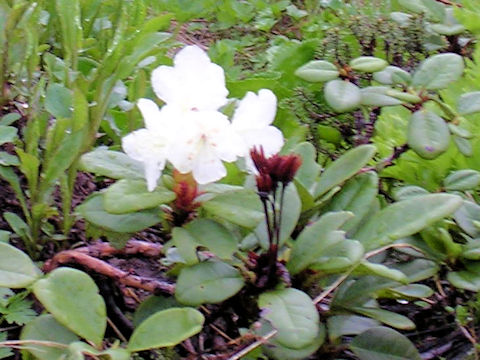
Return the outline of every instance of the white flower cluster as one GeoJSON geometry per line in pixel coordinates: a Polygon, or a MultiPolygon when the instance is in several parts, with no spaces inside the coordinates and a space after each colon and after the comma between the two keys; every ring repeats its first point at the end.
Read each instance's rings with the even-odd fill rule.
{"type": "Polygon", "coordinates": [[[228,102],[223,68],[211,62],[207,54],[196,46],[186,46],[174,57],[174,66],[160,66],[152,72],[152,86],[157,96],[166,103],[161,109],[152,100],[140,99],[137,104],[144,118],[145,128],[134,131],[122,139],[122,147],[127,155],[144,164],[145,174],[149,191],[154,189],[167,160],[181,173],[191,173],[200,185],[221,179],[227,173],[222,161],[231,162],[240,157],[246,157],[249,163],[249,151],[254,146],[262,146],[267,156],[277,153],[283,144],[283,136],[280,130],[270,125],[273,121],[276,113],[276,97],[270,90],[262,89],[257,94],[250,92],[239,102],[231,121],[219,109],[228,102]]]}

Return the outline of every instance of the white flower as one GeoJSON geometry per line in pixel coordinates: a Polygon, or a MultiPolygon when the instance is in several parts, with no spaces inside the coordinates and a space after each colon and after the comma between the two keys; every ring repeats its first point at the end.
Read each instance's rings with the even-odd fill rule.
{"type": "Polygon", "coordinates": [[[224,73],[223,69],[218,65],[211,62],[207,54],[197,46],[187,46],[177,53],[174,59],[174,66],[161,66],[154,70],[152,74],[152,86],[157,96],[169,106],[173,106],[184,111],[197,110],[201,111],[206,110],[217,110],[227,103],[228,90],[226,89],[224,73]]]}
{"type": "Polygon", "coordinates": [[[270,125],[275,118],[277,101],[273,92],[267,89],[261,89],[257,95],[252,92],[248,92],[244,98],[239,103],[232,120],[232,127],[242,138],[244,145],[244,155],[247,159],[247,163],[250,163],[249,158],[249,152],[254,146],[258,147],[262,146],[266,157],[268,157],[278,152],[281,148],[284,142],[282,132],[277,128],[270,125]]]}
{"type": "Polygon", "coordinates": [[[137,130],[122,138],[122,147],[126,154],[133,159],[143,163],[148,190],[152,192],[155,188],[158,180],[165,165],[167,154],[167,150],[170,145],[173,129],[170,119],[165,118],[161,113],[157,106],[153,101],[145,99],[140,99],[137,104],[144,118],[146,128],[137,130]]]}
{"type": "Polygon", "coordinates": [[[169,148],[168,159],[179,172],[184,173],[192,172],[194,179],[200,184],[204,184],[218,180],[226,175],[226,169],[221,161],[231,162],[236,160],[237,156],[243,154],[243,146],[241,138],[234,132],[228,118],[224,115],[216,111],[191,111],[187,113],[183,113],[187,118],[183,120],[184,127],[179,130],[171,147],[169,148]]]}

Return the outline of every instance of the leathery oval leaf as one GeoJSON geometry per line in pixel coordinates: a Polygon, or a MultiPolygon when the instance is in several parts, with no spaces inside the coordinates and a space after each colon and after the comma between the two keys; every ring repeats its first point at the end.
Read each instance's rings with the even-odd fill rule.
{"type": "Polygon", "coordinates": [[[43,279],[37,281],[33,286],[33,293],[42,304],[55,318],[58,322],[72,331],[76,334],[98,345],[102,342],[107,323],[106,308],[103,298],[99,295],[97,286],[90,276],[79,270],[65,267],[55,269],[43,279]]]}
{"type": "Polygon", "coordinates": [[[417,350],[407,337],[392,329],[385,327],[376,327],[367,330],[354,338],[350,344],[350,349],[362,360],[394,360],[422,360],[417,350]]]}
{"type": "Polygon", "coordinates": [[[218,303],[236,294],[244,286],[244,280],[240,273],[233,267],[223,262],[217,261],[206,261],[192,266],[183,268],[180,273],[177,282],[175,294],[176,299],[181,303],[187,305],[195,306],[207,303],[218,303]]]}
{"type": "Polygon", "coordinates": [[[175,346],[176,345],[201,331],[204,321],[204,316],[196,309],[184,307],[185,308],[172,308],[160,311],[152,315],[142,322],[134,331],[129,341],[127,349],[132,352],[158,348],[175,346]]]}
{"type": "Polygon", "coordinates": [[[302,291],[292,288],[288,288],[262,293],[259,297],[258,304],[262,311],[262,317],[268,320],[278,332],[274,339],[283,346],[293,349],[300,349],[314,342],[320,330],[319,316],[315,306],[309,296],[302,291]]]}
{"type": "Polygon", "coordinates": [[[349,82],[341,80],[331,80],[325,85],[324,92],[325,99],[328,105],[335,111],[339,113],[347,112],[355,109],[359,107],[361,103],[362,98],[360,88],[353,84],[349,82]]]}
{"type": "Polygon", "coordinates": [[[0,287],[13,288],[24,288],[31,284],[41,276],[41,272],[32,261],[25,253],[13,246],[3,242],[0,242],[0,287]]]}

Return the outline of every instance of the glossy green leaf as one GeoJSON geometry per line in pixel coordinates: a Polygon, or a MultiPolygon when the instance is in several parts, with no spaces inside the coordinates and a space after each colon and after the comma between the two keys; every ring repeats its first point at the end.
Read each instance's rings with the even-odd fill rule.
{"type": "Polygon", "coordinates": [[[195,306],[208,303],[219,303],[236,294],[244,286],[244,280],[240,273],[233,267],[223,262],[217,261],[206,261],[190,267],[186,267],[181,270],[177,282],[175,294],[176,299],[181,303],[187,305],[195,306]]]}
{"type": "Polygon", "coordinates": [[[393,106],[402,104],[402,101],[391,96],[387,95],[388,87],[380,86],[372,86],[361,89],[361,101],[362,105],[369,106],[377,107],[386,106],[393,106]]]}
{"type": "Polygon", "coordinates": [[[69,118],[72,114],[72,92],[61,84],[53,83],[47,87],[45,102],[45,108],[50,114],[56,118],[69,118]]]}
{"type": "Polygon", "coordinates": [[[173,308],[161,311],[152,315],[142,322],[134,331],[129,341],[127,349],[132,352],[165,347],[171,347],[178,344],[201,331],[204,321],[204,317],[198,310],[191,308],[173,308]]]}
{"type": "Polygon", "coordinates": [[[465,259],[472,260],[480,260],[480,238],[476,239],[474,239],[468,240],[466,244],[463,245],[463,251],[462,255],[465,259]]]}
{"type": "Polygon", "coordinates": [[[361,56],[350,61],[349,65],[352,69],[357,71],[371,73],[381,71],[387,67],[388,63],[383,59],[371,56],[361,56]]]}
{"type": "Polygon", "coordinates": [[[333,64],[327,61],[321,60],[314,60],[307,63],[299,68],[295,71],[295,75],[299,77],[304,80],[311,82],[326,82],[338,78],[339,74],[337,67],[333,64]]]}
{"type": "Polygon", "coordinates": [[[81,47],[82,43],[82,34],[81,19],[80,0],[55,0],[56,11],[58,15],[61,24],[63,47],[65,53],[65,57],[74,68],[76,62],[77,54],[81,47]]]}
{"type": "Polygon", "coordinates": [[[472,237],[480,237],[480,228],[478,225],[480,222],[480,205],[470,201],[463,201],[462,206],[455,212],[454,217],[455,220],[462,230],[472,237]]]}
{"type": "Polygon", "coordinates": [[[375,199],[378,193],[378,175],[374,172],[367,172],[358,175],[348,180],[339,192],[335,194],[327,208],[328,211],[351,211],[355,216],[346,223],[342,228],[347,232],[359,226],[370,211],[370,206],[375,199]]]}
{"type": "Polygon", "coordinates": [[[84,342],[79,341],[71,343],[68,347],[68,356],[65,360],[84,360],[86,354],[87,355],[103,359],[114,360],[131,360],[130,352],[125,349],[121,348],[112,348],[102,351],[98,350],[92,346],[84,342]]]}
{"type": "Polygon", "coordinates": [[[2,145],[6,143],[10,143],[14,141],[17,137],[17,130],[15,127],[9,126],[0,125],[0,145],[2,145]]]}
{"type": "Polygon", "coordinates": [[[480,91],[475,91],[477,92],[471,92],[463,94],[462,94],[458,100],[458,104],[457,106],[458,112],[462,115],[468,115],[473,113],[480,112],[480,91]]]}
{"type": "MultiPolygon", "coordinates": [[[[80,339],[77,336],[67,328],[58,323],[53,316],[49,314],[45,314],[38,317],[26,324],[22,330],[20,337],[20,340],[48,341],[67,345],[80,339]]],[[[67,350],[65,349],[47,346],[35,345],[32,344],[27,347],[28,351],[39,360],[46,360],[59,359],[66,356],[67,350]]]]}
{"type": "Polygon", "coordinates": [[[389,279],[395,281],[403,283],[409,282],[407,276],[400,271],[395,269],[390,268],[382,264],[374,263],[365,260],[360,264],[356,267],[355,272],[356,274],[367,275],[375,275],[389,279]]]}
{"type": "Polygon", "coordinates": [[[331,212],[325,214],[318,220],[314,223],[306,227],[295,240],[290,259],[286,266],[292,274],[296,274],[305,269],[310,265],[316,262],[322,255],[325,249],[341,242],[345,239],[345,233],[337,230],[347,221],[354,216],[349,212],[331,212]]]}
{"type": "Polygon", "coordinates": [[[447,280],[453,285],[458,288],[472,291],[476,292],[480,291],[480,273],[475,272],[466,270],[460,271],[451,271],[447,273],[447,280]]]}
{"type": "Polygon", "coordinates": [[[318,138],[326,141],[333,144],[338,145],[341,143],[343,138],[341,133],[336,127],[327,125],[317,124],[316,129],[317,127],[316,135],[317,133],[318,138]]]}
{"type": "Polygon", "coordinates": [[[446,123],[443,119],[431,111],[425,110],[419,110],[413,114],[410,120],[408,130],[408,144],[420,157],[427,159],[434,159],[447,150],[450,142],[450,132],[446,123]]]}
{"type": "Polygon", "coordinates": [[[16,214],[11,212],[4,212],[3,215],[4,218],[15,233],[16,234],[22,238],[28,238],[30,235],[30,228],[26,222],[20,217],[16,214]]]}
{"type": "Polygon", "coordinates": [[[102,297],[99,295],[97,286],[90,276],[83,272],[72,268],[57,268],[49,274],[43,279],[37,281],[33,286],[33,292],[36,297],[42,304],[55,318],[58,322],[72,331],[79,336],[91,341],[97,345],[101,344],[106,327],[107,320],[106,313],[106,307],[102,297]]]}
{"type": "Polygon", "coordinates": [[[403,330],[410,330],[415,329],[415,324],[407,317],[393,312],[378,308],[368,307],[352,307],[351,310],[356,312],[362,315],[370,317],[392,327],[403,330]]]}
{"type": "Polygon", "coordinates": [[[332,244],[323,250],[321,255],[309,268],[316,271],[321,271],[325,273],[333,273],[342,271],[350,267],[354,266],[359,262],[360,262],[364,255],[364,248],[362,244],[355,240],[346,239],[338,243],[332,244]]]}
{"type": "Polygon", "coordinates": [[[441,35],[449,36],[458,35],[462,33],[466,30],[465,27],[456,20],[453,13],[453,7],[447,7],[444,12],[444,18],[442,23],[435,23],[430,25],[431,30],[441,35]]]}
{"type": "Polygon", "coordinates": [[[324,94],[325,100],[330,107],[336,112],[341,113],[351,111],[359,107],[361,103],[362,98],[360,88],[353,84],[349,82],[342,80],[330,80],[325,86],[324,90],[324,94]]]}
{"type": "Polygon", "coordinates": [[[390,328],[382,327],[377,327],[368,330],[355,337],[350,344],[350,348],[360,360],[422,360],[414,345],[410,341],[407,337],[390,328]]]}
{"type": "Polygon", "coordinates": [[[160,218],[159,211],[155,209],[140,211],[134,213],[115,215],[117,214],[111,214],[105,210],[104,205],[103,194],[95,194],[86,200],[86,201],[76,208],[76,211],[89,222],[100,228],[120,233],[133,233],[152,226],[160,222],[160,218]]]}
{"type": "Polygon", "coordinates": [[[460,55],[452,53],[445,53],[432,56],[423,61],[413,76],[412,85],[430,90],[436,90],[445,88],[449,84],[457,80],[462,76],[464,69],[464,60],[460,55]]]}
{"type": "Polygon", "coordinates": [[[455,125],[451,123],[448,123],[449,131],[450,129],[451,134],[461,138],[467,139],[471,139],[473,136],[473,134],[468,130],[462,127],[455,125]]]}
{"type": "Polygon", "coordinates": [[[11,288],[23,288],[28,286],[38,279],[41,275],[41,271],[36,266],[33,262],[25,253],[13,246],[3,242],[0,242],[0,287],[11,288]]]}
{"type": "Polygon", "coordinates": [[[396,75],[402,74],[403,78],[407,79],[411,78],[410,74],[404,70],[398,67],[394,66],[387,66],[387,67],[382,70],[383,71],[375,72],[373,75],[373,79],[378,82],[385,85],[391,85],[397,83],[394,78],[394,74],[398,74],[396,75]]]}
{"type": "Polygon", "coordinates": [[[473,151],[472,146],[469,140],[462,137],[456,136],[452,136],[452,137],[456,146],[460,153],[467,157],[471,157],[473,155],[473,151]]]}
{"type": "Polygon", "coordinates": [[[248,228],[252,228],[258,225],[259,222],[264,219],[264,214],[262,208],[262,206],[257,194],[251,190],[239,190],[217,195],[212,199],[203,203],[202,208],[212,215],[216,216],[238,225],[248,228]]]}
{"type": "MultiPolygon", "coordinates": [[[[420,103],[422,100],[422,98],[416,94],[411,92],[400,91],[395,89],[389,89],[386,91],[386,95],[400,100],[403,102],[414,104],[420,103]]],[[[392,75],[395,76],[396,74],[392,75]]]]}
{"type": "Polygon", "coordinates": [[[379,326],[379,322],[373,319],[366,317],[355,315],[336,315],[328,317],[327,322],[328,331],[329,339],[333,342],[338,339],[345,335],[357,335],[371,328],[379,326]]]}
{"type": "Polygon", "coordinates": [[[259,297],[258,304],[262,312],[262,317],[268,320],[278,332],[274,338],[276,342],[283,346],[294,349],[300,349],[307,346],[313,342],[318,335],[319,331],[319,316],[315,306],[309,296],[302,291],[292,288],[263,292],[259,297]]]}
{"type": "Polygon", "coordinates": [[[392,243],[394,240],[414,234],[431,224],[454,213],[462,205],[462,199],[458,196],[447,194],[429,194],[411,198],[389,205],[373,216],[369,220],[356,234],[356,239],[362,242],[367,251],[392,243]]]}
{"type": "Polygon", "coordinates": [[[316,157],[317,156],[315,147],[309,142],[302,142],[292,149],[292,153],[300,155],[302,159],[302,163],[295,176],[295,180],[299,182],[308,190],[310,190],[317,179],[319,175],[321,170],[321,166],[317,164],[316,157]]]}
{"type": "Polygon", "coordinates": [[[125,179],[121,179],[107,189],[103,196],[105,210],[112,214],[123,214],[156,207],[163,204],[169,203],[175,199],[175,193],[162,186],[157,186],[152,192],[148,191],[145,180],[125,179]]]}
{"type": "Polygon", "coordinates": [[[132,159],[122,152],[108,150],[105,148],[98,148],[93,151],[85,154],[81,158],[79,165],[81,170],[91,172],[100,176],[104,176],[115,179],[130,178],[138,179],[139,178],[144,179],[144,172],[143,165],[139,162],[132,159]]]}
{"type": "Polygon", "coordinates": [[[429,287],[425,285],[421,284],[411,284],[392,288],[386,291],[394,295],[393,298],[402,299],[408,299],[427,298],[433,295],[434,291],[429,287]]]}
{"type": "Polygon", "coordinates": [[[237,249],[237,240],[229,230],[219,223],[209,219],[196,219],[184,226],[184,229],[188,231],[198,245],[206,248],[217,256],[222,259],[231,259],[232,255],[237,249]]]}
{"type": "Polygon", "coordinates": [[[136,328],[145,320],[152,315],[160,311],[166,310],[172,308],[178,308],[183,306],[177,302],[174,298],[170,296],[156,295],[152,295],[148,297],[138,306],[133,315],[133,323],[136,328]]]}
{"type": "Polygon", "coordinates": [[[271,339],[267,344],[263,346],[263,352],[267,355],[273,359],[278,360],[303,360],[309,357],[322,346],[325,340],[326,334],[326,330],[324,325],[320,323],[320,329],[318,335],[312,343],[300,349],[295,349],[284,346],[274,339],[271,339]]]}
{"type": "Polygon", "coordinates": [[[319,181],[317,183],[314,192],[315,199],[323,195],[336,186],[341,184],[357,173],[360,170],[371,160],[376,152],[375,146],[371,145],[362,145],[348,151],[335,161],[328,166],[322,174],[319,181]]]}
{"type": "Polygon", "coordinates": [[[423,188],[422,187],[410,185],[411,186],[403,186],[394,190],[394,199],[397,201],[405,200],[409,198],[429,194],[429,192],[423,188]]]}
{"type": "Polygon", "coordinates": [[[480,185],[480,172],[470,169],[465,169],[463,170],[459,170],[452,173],[444,179],[444,185],[446,190],[455,191],[460,191],[473,190],[480,185]]]}

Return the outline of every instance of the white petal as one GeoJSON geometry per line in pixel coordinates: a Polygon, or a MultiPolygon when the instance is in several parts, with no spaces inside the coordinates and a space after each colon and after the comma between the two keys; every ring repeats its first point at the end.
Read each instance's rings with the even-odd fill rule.
{"type": "Polygon", "coordinates": [[[152,76],[152,85],[157,96],[169,105],[173,105],[186,110],[216,110],[227,103],[227,99],[228,91],[225,86],[224,70],[219,66],[211,62],[206,53],[197,46],[188,46],[183,49],[175,56],[174,63],[174,67],[161,66],[153,71],[152,76]]]}
{"type": "Polygon", "coordinates": [[[282,132],[277,128],[273,126],[269,126],[258,130],[252,130],[245,133],[244,139],[250,151],[254,146],[258,147],[262,146],[266,157],[268,157],[279,152],[284,143],[283,136],[282,132]]]}
{"type": "Polygon", "coordinates": [[[166,159],[166,152],[169,145],[167,139],[156,133],[145,129],[141,129],[131,133],[123,138],[122,139],[122,147],[126,154],[133,159],[142,162],[144,166],[145,176],[149,191],[152,191],[155,187],[158,179],[165,165],[166,159]]]}
{"type": "Polygon", "coordinates": [[[153,129],[158,128],[159,123],[161,118],[159,109],[155,102],[151,100],[142,98],[138,100],[137,105],[144,119],[145,125],[147,129],[153,129]]]}
{"type": "Polygon", "coordinates": [[[233,116],[232,123],[235,129],[242,131],[249,129],[259,129],[269,125],[273,122],[276,112],[276,107],[277,103],[276,98],[272,91],[265,89],[261,89],[257,95],[249,91],[244,98],[240,102],[233,116]]]}
{"type": "Polygon", "coordinates": [[[200,184],[204,184],[216,181],[226,176],[227,172],[221,160],[212,152],[207,150],[200,153],[196,161],[192,170],[193,176],[196,181],[200,184]]]}

